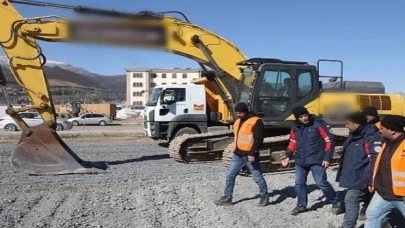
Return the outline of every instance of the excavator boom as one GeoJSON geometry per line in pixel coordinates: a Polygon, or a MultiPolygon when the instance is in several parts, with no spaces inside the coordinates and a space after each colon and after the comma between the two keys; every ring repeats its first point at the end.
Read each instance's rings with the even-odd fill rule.
{"type": "MultiPolygon", "coordinates": [[[[240,79],[240,69],[236,63],[247,59],[233,44],[221,37],[189,22],[180,20],[161,14],[146,12],[134,14],[83,7],[76,7],[32,1],[12,0],[7,0],[0,2],[0,12],[2,19],[0,26],[0,42],[5,53],[8,58],[11,70],[18,84],[26,90],[31,100],[33,105],[17,109],[12,107],[8,98],[7,102],[9,107],[6,112],[20,125],[23,130],[21,138],[11,156],[13,165],[36,175],[79,173],[94,173],[93,168],[101,168],[93,164],[82,160],[63,142],[55,131],[56,115],[47,79],[41,66],[45,64],[46,58],[36,40],[40,40],[52,42],[67,42],[96,43],[142,47],[170,52],[197,61],[205,70],[207,66],[215,71],[215,76],[201,79],[198,83],[204,84],[211,96],[207,97],[211,110],[228,114],[223,117],[222,121],[226,121],[235,117],[232,112],[234,100],[237,95],[236,88],[240,79]],[[36,6],[56,8],[66,10],[72,10],[79,13],[92,14],[106,17],[76,20],[69,20],[55,16],[49,16],[30,18],[24,18],[14,7],[12,3],[20,3],[36,6]],[[46,123],[35,127],[30,127],[19,117],[17,113],[36,108],[46,123]]],[[[2,82],[2,92],[6,95],[5,78],[2,82]]]]}
{"type": "MultiPolygon", "coordinates": [[[[205,90],[204,100],[198,99],[198,103],[193,103],[193,109],[199,112],[190,113],[191,108],[186,108],[183,116],[177,113],[166,116],[162,114],[170,109],[164,98],[169,86],[156,88],[158,99],[155,106],[148,107],[145,123],[149,136],[155,139],[165,138],[170,140],[169,152],[170,157],[179,162],[193,163],[220,160],[229,165],[232,149],[233,134],[231,130],[208,132],[208,126],[230,126],[235,118],[234,105],[237,101],[247,101],[251,111],[263,116],[266,137],[260,149],[262,172],[271,172],[293,170],[294,161],[290,160],[292,167],[281,168],[280,156],[288,144],[288,134],[293,116],[291,111],[295,105],[304,105],[310,108],[310,113],[341,118],[337,111],[348,105],[357,110],[360,107],[381,103],[381,109],[390,113],[402,113],[403,101],[393,95],[376,94],[366,95],[325,92],[319,83],[319,67],[304,62],[262,58],[247,59],[233,44],[220,36],[190,22],[182,13],[174,11],[158,13],[146,11],[135,13],[129,13],[78,6],[71,6],[27,0],[5,0],[0,2],[0,14],[2,18],[0,25],[0,42],[5,53],[9,60],[11,70],[17,82],[25,89],[31,100],[33,105],[17,109],[13,108],[7,95],[5,78],[0,73],[0,83],[9,108],[5,111],[23,128],[21,138],[11,156],[12,164],[30,173],[39,175],[81,173],[93,173],[101,169],[106,169],[105,164],[95,164],[81,159],[63,142],[55,131],[56,114],[47,79],[42,68],[46,60],[41,48],[36,41],[59,42],[88,43],[135,47],[159,50],[182,56],[197,61],[205,72],[204,77],[193,83],[202,85],[184,86],[184,90],[194,88],[205,90]],[[25,18],[13,7],[14,3],[72,11],[86,15],[84,18],[67,19],[56,16],[43,16],[32,18],[25,18]],[[17,113],[35,108],[45,121],[41,126],[29,127],[17,113]],[[180,13],[185,19],[181,20],[166,15],[170,13],[180,13]],[[348,103],[343,106],[333,98],[338,95],[348,103]],[[198,117],[193,123],[193,114],[198,117]]],[[[333,129],[334,135],[341,144],[347,137],[347,133],[333,129]]],[[[334,156],[335,163],[340,157],[338,148],[334,156]]],[[[204,92],[198,92],[198,97],[204,92]]]]}

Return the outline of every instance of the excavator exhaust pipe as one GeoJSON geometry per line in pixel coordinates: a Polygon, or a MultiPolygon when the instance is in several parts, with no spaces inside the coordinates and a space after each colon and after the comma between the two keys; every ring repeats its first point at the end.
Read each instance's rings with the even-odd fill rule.
{"type": "Polygon", "coordinates": [[[56,132],[55,130],[48,127],[40,126],[35,126],[23,130],[21,137],[15,149],[11,155],[11,162],[13,166],[28,172],[32,175],[51,175],[74,174],[92,174],[99,173],[99,169],[105,170],[107,167],[105,163],[95,163],[83,161],[67,146],[56,132]]]}

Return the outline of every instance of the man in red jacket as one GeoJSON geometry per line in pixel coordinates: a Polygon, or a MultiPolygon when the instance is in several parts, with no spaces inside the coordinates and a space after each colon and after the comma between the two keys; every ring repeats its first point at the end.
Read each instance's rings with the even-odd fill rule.
{"type": "Polygon", "coordinates": [[[285,154],[282,158],[282,165],[287,166],[289,162],[289,158],[295,154],[295,167],[296,171],[295,188],[298,200],[297,207],[291,211],[291,215],[296,215],[305,211],[306,211],[308,202],[306,188],[306,183],[308,174],[311,170],[314,179],[319,188],[322,190],[328,202],[333,204],[332,211],[334,214],[338,214],[342,212],[342,205],[335,191],[327,179],[326,169],[327,169],[334,153],[335,141],[330,128],[326,122],[314,115],[310,114],[306,108],[301,106],[294,108],[293,113],[296,119],[293,124],[290,134],[290,142],[285,154]]]}

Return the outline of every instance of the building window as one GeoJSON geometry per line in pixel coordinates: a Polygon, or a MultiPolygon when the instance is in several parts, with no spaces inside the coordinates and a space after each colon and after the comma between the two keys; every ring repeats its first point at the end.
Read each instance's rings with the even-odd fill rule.
{"type": "Polygon", "coordinates": [[[157,78],[157,74],[155,73],[151,73],[151,78],[157,78]]]}
{"type": "Polygon", "coordinates": [[[135,82],[134,84],[133,82],[133,87],[142,87],[143,85],[143,83],[141,82],[135,82]]]}
{"type": "Polygon", "coordinates": [[[162,85],[166,85],[165,81],[163,84],[162,82],[162,85]]]}
{"type": "Polygon", "coordinates": [[[139,97],[142,96],[142,92],[133,92],[133,96],[135,97],[139,97]]]}
{"type": "Polygon", "coordinates": [[[143,73],[133,73],[133,78],[143,78],[143,73]]]}
{"type": "Polygon", "coordinates": [[[187,73],[183,73],[182,75],[183,79],[186,79],[187,77],[187,73]]]}
{"type": "Polygon", "coordinates": [[[162,76],[162,78],[166,78],[166,73],[163,73],[162,76]]]}
{"type": "Polygon", "coordinates": [[[172,84],[178,84],[176,82],[172,82],[172,84]]]}
{"type": "Polygon", "coordinates": [[[143,105],[143,102],[141,101],[133,101],[133,105],[143,105]]]}
{"type": "Polygon", "coordinates": [[[150,83],[150,87],[153,88],[156,86],[156,83],[150,83]]]}
{"type": "Polygon", "coordinates": [[[175,73],[173,73],[172,76],[172,78],[177,78],[177,74],[175,73]]]}
{"type": "Polygon", "coordinates": [[[182,84],[187,84],[187,82],[183,82],[182,84]]]}

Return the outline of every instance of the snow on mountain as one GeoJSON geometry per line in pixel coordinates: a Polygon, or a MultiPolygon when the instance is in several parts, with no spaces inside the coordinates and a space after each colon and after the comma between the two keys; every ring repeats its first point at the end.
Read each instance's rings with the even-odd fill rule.
{"type": "MultiPolygon", "coordinates": [[[[107,90],[121,91],[122,92],[126,91],[126,83],[125,76],[121,75],[109,77],[90,72],[82,68],[74,66],[68,63],[48,60],[45,64],[43,68],[45,73],[50,81],[55,80],[75,83],[82,86],[107,90]]],[[[0,64],[2,67],[3,72],[9,80],[14,80],[14,79],[9,68],[8,58],[5,56],[0,56],[0,64]]]]}
{"type": "Polygon", "coordinates": [[[73,65],[63,62],[51,61],[47,61],[45,64],[45,66],[52,67],[59,67],[66,70],[74,72],[78,74],[83,74],[89,76],[96,77],[101,75],[94,73],[93,73],[86,70],[82,68],[73,66],[73,65]]]}
{"type": "MultiPolygon", "coordinates": [[[[82,68],[74,66],[65,62],[52,61],[48,61],[48,59],[45,64],[46,67],[50,67],[53,68],[57,67],[73,72],[78,74],[82,74],[87,76],[96,77],[101,75],[94,73],[93,73],[86,70],[82,68]]],[[[6,66],[10,65],[6,56],[0,56],[0,64],[6,66]]]]}

